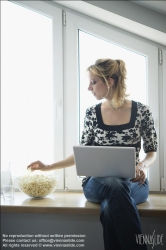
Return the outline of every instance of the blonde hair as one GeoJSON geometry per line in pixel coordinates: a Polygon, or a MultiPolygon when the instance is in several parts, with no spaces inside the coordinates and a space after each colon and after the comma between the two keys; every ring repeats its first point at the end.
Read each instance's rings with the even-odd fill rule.
{"type": "Polygon", "coordinates": [[[114,108],[117,108],[122,106],[126,97],[128,96],[126,93],[126,82],[125,84],[126,76],[127,72],[126,71],[125,61],[119,59],[115,60],[110,59],[106,58],[107,59],[98,59],[95,63],[95,64],[88,67],[87,70],[88,71],[92,72],[95,75],[99,76],[102,80],[104,82],[108,85],[108,79],[111,78],[114,80],[113,90],[112,103],[114,108]]]}

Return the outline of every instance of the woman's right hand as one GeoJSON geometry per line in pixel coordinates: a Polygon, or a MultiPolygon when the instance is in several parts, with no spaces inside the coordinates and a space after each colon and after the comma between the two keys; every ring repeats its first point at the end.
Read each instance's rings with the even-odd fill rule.
{"type": "Polygon", "coordinates": [[[36,170],[47,171],[51,170],[50,167],[50,165],[46,165],[40,161],[36,161],[34,162],[33,162],[27,166],[27,169],[29,169],[33,171],[36,170]]]}
{"type": "Polygon", "coordinates": [[[61,161],[59,161],[50,165],[47,165],[38,160],[38,161],[33,162],[27,166],[27,169],[31,169],[33,171],[35,170],[48,171],[60,169],[72,166],[75,164],[74,157],[74,155],[73,154],[61,161]]]}

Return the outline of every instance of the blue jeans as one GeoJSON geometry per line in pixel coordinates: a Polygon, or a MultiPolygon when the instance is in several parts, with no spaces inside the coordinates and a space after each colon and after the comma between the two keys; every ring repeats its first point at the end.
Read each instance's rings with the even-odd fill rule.
{"type": "Polygon", "coordinates": [[[128,179],[112,177],[91,177],[83,183],[83,189],[85,197],[88,201],[101,204],[101,209],[100,220],[102,224],[103,228],[103,234],[104,244],[105,250],[136,250],[138,249],[143,250],[147,249],[146,245],[138,245],[136,239],[136,235],[142,234],[139,215],[136,205],[145,201],[148,197],[149,190],[147,178],[143,185],[138,185],[138,182],[134,183],[128,179]]]}

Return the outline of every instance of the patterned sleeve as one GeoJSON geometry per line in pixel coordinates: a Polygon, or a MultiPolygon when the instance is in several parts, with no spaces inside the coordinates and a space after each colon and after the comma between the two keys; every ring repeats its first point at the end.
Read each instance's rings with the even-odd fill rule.
{"type": "Polygon", "coordinates": [[[84,128],[83,130],[80,144],[84,146],[87,145],[92,145],[92,144],[94,140],[93,137],[94,139],[93,123],[92,114],[92,110],[93,109],[89,108],[86,110],[86,114],[84,120],[84,128]]]}
{"type": "Polygon", "coordinates": [[[154,121],[151,110],[150,109],[148,106],[144,106],[142,114],[141,133],[143,140],[143,148],[145,153],[153,151],[157,152],[157,136],[156,131],[154,125],[154,121]]]}

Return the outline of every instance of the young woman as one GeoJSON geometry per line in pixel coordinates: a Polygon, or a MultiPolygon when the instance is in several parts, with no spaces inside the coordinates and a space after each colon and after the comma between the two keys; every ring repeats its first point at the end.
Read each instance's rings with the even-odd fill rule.
{"type": "MultiPolygon", "coordinates": [[[[142,234],[139,215],[136,205],[145,201],[148,197],[149,190],[148,187],[148,181],[145,174],[145,170],[155,161],[157,148],[157,138],[152,115],[149,107],[141,103],[127,99],[125,79],[126,81],[126,72],[125,63],[121,60],[103,59],[99,59],[87,69],[90,81],[88,89],[99,100],[105,99],[104,101],[87,109],[84,124],[84,129],[82,134],[81,145],[125,146],[128,147],[130,146],[135,147],[136,155],[136,178],[132,179],[128,179],[113,177],[86,177],[83,181],[83,189],[85,196],[89,202],[101,203],[101,211],[100,218],[103,228],[103,234],[105,250],[128,250],[147,249],[146,245],[138,245],[135,237],[142,234]],[[140,162],[139,155],[141,147],[141,137],[143,140],[143,147],[146,154],[144,159],[140,162]]],[[[33,170],[38,169],[45,171],[56,169],[65,168],[74,165],[74,156],[72,155],[67,158],[51,165],[46,165],[38,161],[32,163],[27,167],[33,170]]]]}

